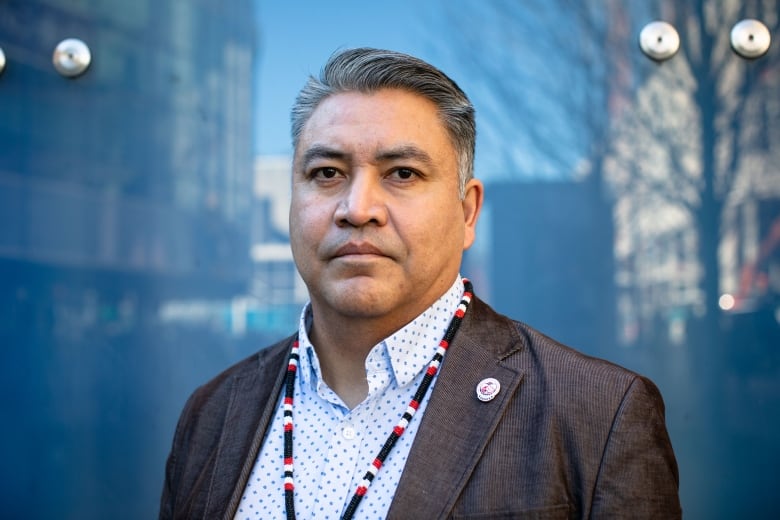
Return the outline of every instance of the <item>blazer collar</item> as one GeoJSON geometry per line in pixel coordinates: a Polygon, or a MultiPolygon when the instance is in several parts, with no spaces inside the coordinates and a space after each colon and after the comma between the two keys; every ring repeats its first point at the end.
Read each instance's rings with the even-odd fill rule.
{"type": "Polygon", "coordinates": [[[476,297],[469,309],[458,333],[446,356],[421,423],[387,518],[438,518],[447,516],[468,480],[506,408],[519,386],[524,373],[520,366],[518,353],[524,349],[521,336],[508,318],[498,315],[476,297]],[[485,378],[496,378],[502,387],[494,399],[488,402],[479,401],[475,392],[478,383],[485,378]]]}

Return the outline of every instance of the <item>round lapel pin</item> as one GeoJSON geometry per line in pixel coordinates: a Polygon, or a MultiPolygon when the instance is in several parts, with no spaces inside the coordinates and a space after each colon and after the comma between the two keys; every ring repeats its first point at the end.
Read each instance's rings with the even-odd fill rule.
{"type": "Polygon", "coordinates": [[[486,378],[479,382],[476,389],[477,396],[480,401],[485,402],[491,401],[493,399],[497,396],[500,390],[500,384],[498,380],[494,378],[486,378]]]}

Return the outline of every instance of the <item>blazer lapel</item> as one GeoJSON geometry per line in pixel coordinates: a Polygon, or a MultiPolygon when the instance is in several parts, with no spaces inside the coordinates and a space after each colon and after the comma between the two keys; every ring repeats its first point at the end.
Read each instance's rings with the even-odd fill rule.
{"type": "Polygon", "coordinates": [[[457,335],[446,356],[409,456],[387,518],[440,518],[448,515],[479,460],[485,447],[522,380],[523,372],[518,366],[516,354],[522,350],[522,344],[516,331],[502,318],[488,309],[483,303],[475,299],[457,335]],[[500,390],[494,399],[484,403],[477,398],[476,387],[484,378],[494,378],[500,382],[500,390]]]}
{"type": "Polygon", "coordinates": [[[256,371],[236,377],[223,428],[211,482],[205,518],[233,518],[275,409],[284,376],[291,341],[286,340],[260,352],[256,371]],[[272,386],[266,381],[276,381],[272,386]]]}

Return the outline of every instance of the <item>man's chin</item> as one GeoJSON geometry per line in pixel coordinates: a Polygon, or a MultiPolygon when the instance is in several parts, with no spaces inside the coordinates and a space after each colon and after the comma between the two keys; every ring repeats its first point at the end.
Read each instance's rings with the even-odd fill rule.
{"type": "Polygon", "coordinates": [[[339,281],[327,289],[325,295],[325,302],[331,309],[345,316],[370,318],[380,316],[392,310],[393,302],[398,300],[397,295],[391,290],[387,281],[380,282],[370,277],[355,277],[347,280],[339,281]]]}
{"type": "Polygon", "coordinates": [[[344,316],[355,318],[374,318],[384,316],[388,311],[387,301],[364,294],[344,294],[330,298],[328,303],[331,309],[344,316]]]}

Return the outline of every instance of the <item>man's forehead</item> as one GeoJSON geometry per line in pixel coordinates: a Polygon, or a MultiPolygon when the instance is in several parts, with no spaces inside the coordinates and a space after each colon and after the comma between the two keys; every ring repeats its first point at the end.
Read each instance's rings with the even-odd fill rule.
{"type": "Polygon", "coordinates": [[[424,96],[402,89],[383,89],[366,93],[357,91],[339,92],[324,98],[312,112],[304,124],[294,151],[296,157],[309,156],[326,152],[347,153],[358,142],[374,155],[380,156],[396,154],[400,151],[409,156],[414,155],[414,148],[421,150],[426,147],[422,143],[437,135],[449,139],[449,134],[435,104],[424,96]],[[364,132],[354,133],[355,127],[364,127],[364,132]],[[392,135],[391,141],[385,140],[392,135]]]}

